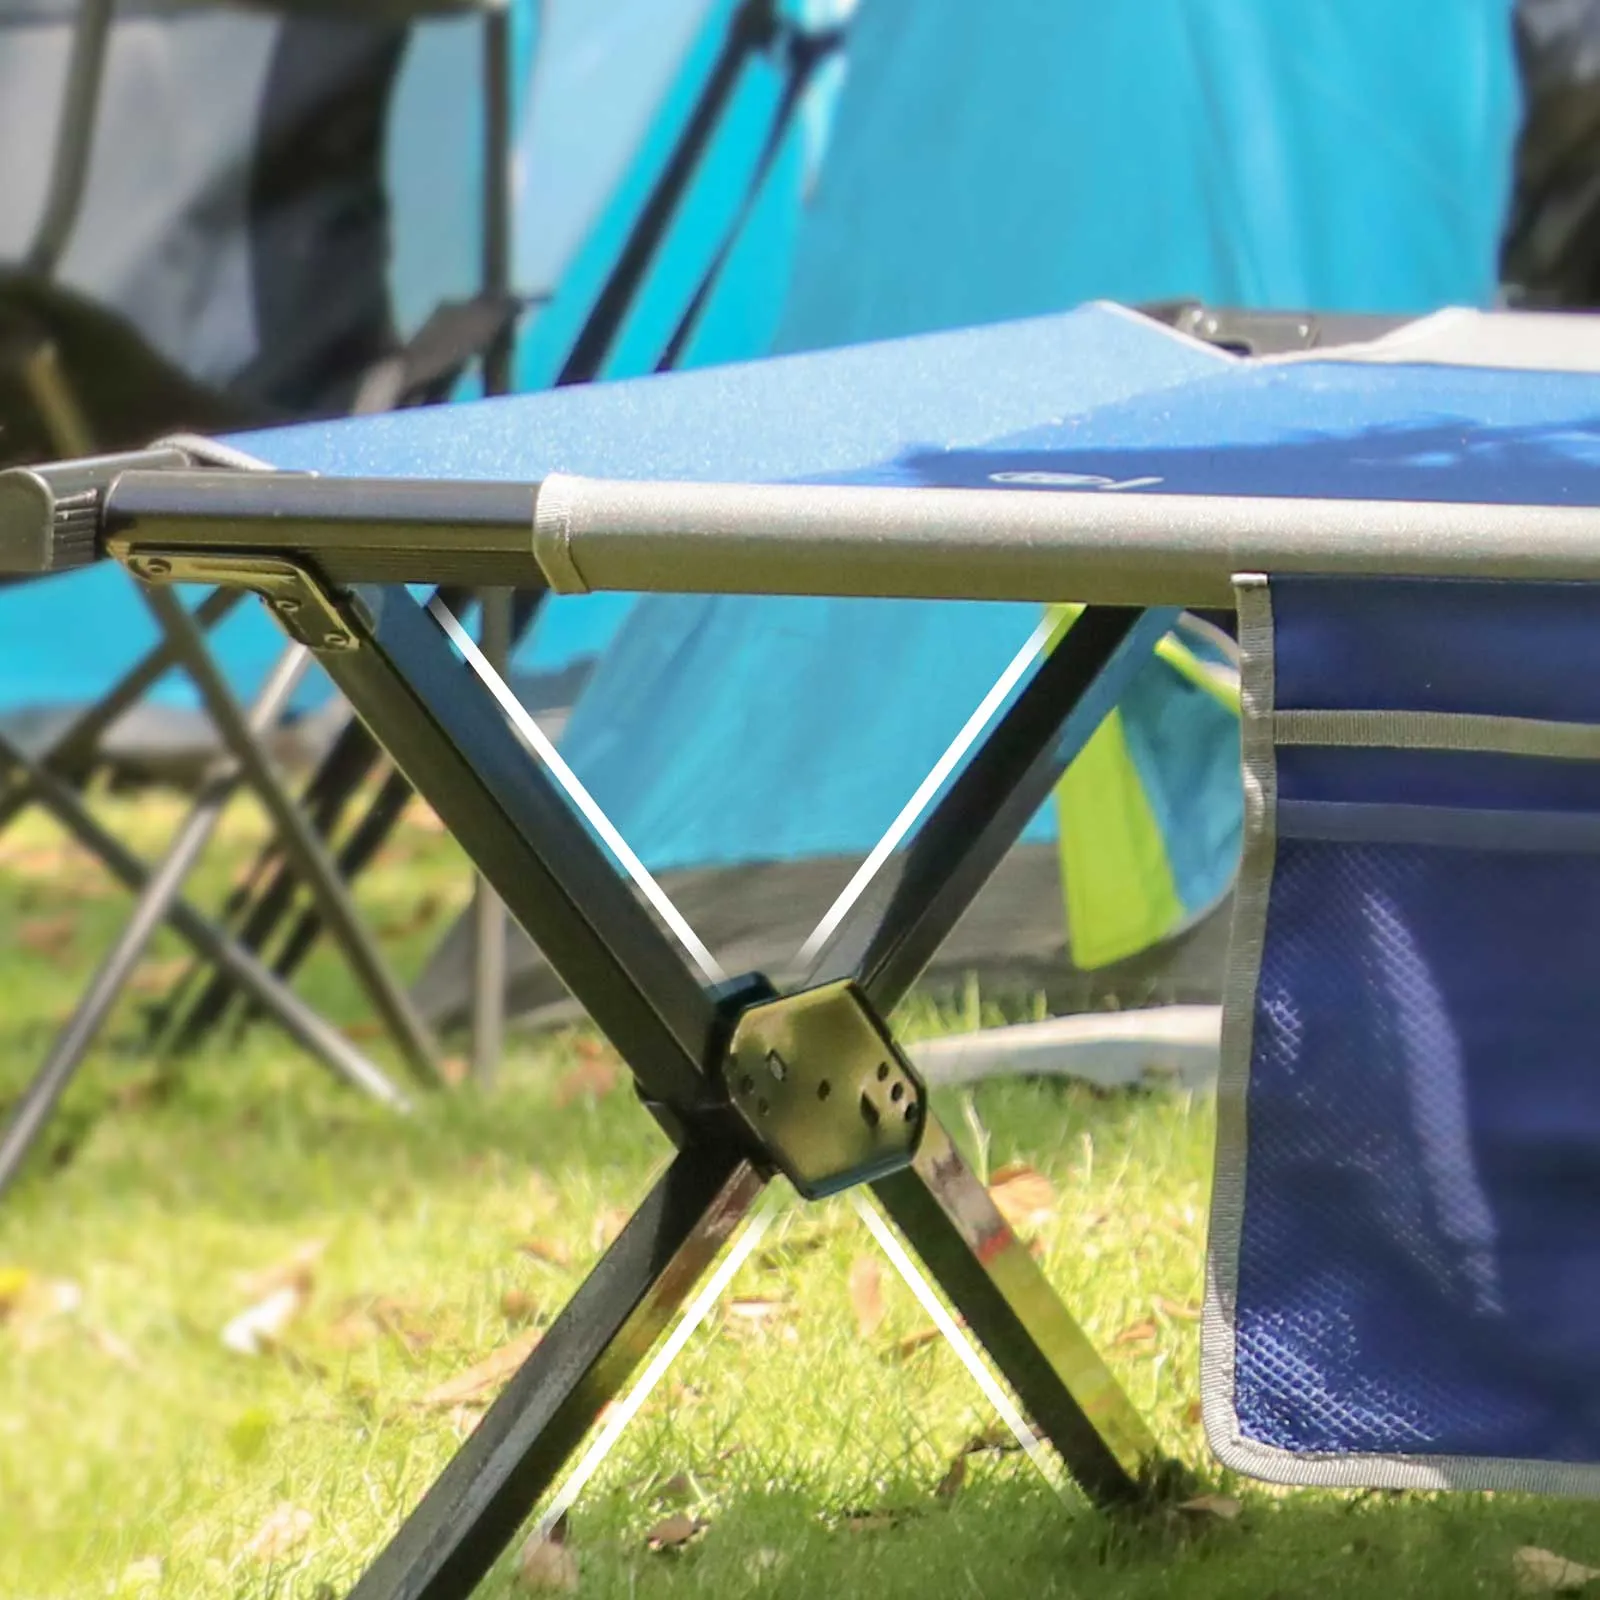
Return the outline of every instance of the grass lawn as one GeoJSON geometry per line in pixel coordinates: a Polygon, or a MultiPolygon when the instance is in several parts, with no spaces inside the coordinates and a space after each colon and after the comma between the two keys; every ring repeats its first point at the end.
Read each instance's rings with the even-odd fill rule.
{"type": "MultiPolygon", "coordinates": [[[[182,960],[163,942],[68,1099],[32,1172],[0,1206],[0,1595],[10,1600],[341,1595],[481,1414],[500,1371],[560,1306],[667,1156],[607,1054],[581,1035],[518,1045],[494,1088],[425,1097],[408,1119],[368,1106],[263,1026],[166,1072],[139,1048],[140,1009],[170,986],[182,960]],[[300,1309],[264,1354],[239,1354],[222,1341],[231,1318],[285,1289],[300,1309]]],[[[1197,1417],[1197,1328],[1211,1116],[1207,1100],[1013,1082],[946,1099],[940,1110],[987,1173],[1021,1162],[1033,1169],[1026,1224],[1047,1269],[1170,1448],[1243,1508],[1235,1519],[1175,1514],[1135,1526],[1056,1497],[1018,1453],[965,1447],[991,1433],[994,1417],[844,1202],[786,1211],[588,1490],[570,1521],[579,1593],[592,1596],[1040,1596],[1153,1597],[1515,1594],[1515,1550],[1533,1544],[1600,1566],[1600,1518],[1586,1506],[1512,1498],[1282,1493],[1227,1481],[1206,1460],[1197,1417]],[[705,1525],[683,1546],[651,1550],[651,1532],[686,1516],[705,1525]]],[[[40,823],[0,837],[0,1100],[22,1085],[127,903],[40,823]]],[[[404,971],[412,971],[467,892],[454,847],[419,819],[363,885],[363,899],[404,971]]],[[[361,1010],[336,964],[321,959],[302,989],[358,1032],[361,1010]]],[[[149,849],[176,815],[173,801],[117,802],[118,831],[149,849]]],[[[230,822],[225,850],[237,860],[258,832],[249,815],[230,822]]],[[[526,1594],[509,1559],[482,1592],[526,1594]]],[[[922,1005],[904,1021],[923,1030],[958,1021],[922,1005]]],[[[214,868],[195,897],[214,904],[224,879],[214,868]]]]}

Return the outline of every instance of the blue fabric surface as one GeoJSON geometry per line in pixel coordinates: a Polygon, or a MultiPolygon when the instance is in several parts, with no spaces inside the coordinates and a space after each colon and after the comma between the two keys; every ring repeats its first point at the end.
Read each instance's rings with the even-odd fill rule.
{"type": "Polygon", "coordinates": [[[1563,505],[1600,503],[1600,375],[1328,361],[1264,366],[1235,365],[1148,400],[1136,398],[972,449],[902,452],[873,471],[848,475],[851,482],[1079,492],[1137,485],[1141,492],[1425,500],[1436,502],[1563,505]]]}
{"type": "MultiPolygon", "coordinates": [[[[1493,760],[1529,774],[1528,790],[1581,769],[1591,824],[1600,818],[1596,763],[1408,753],[1413,773],[1455,767],[1429,794],[1372,781],[1379,752],[1323,749],[1316,756],[1335,782],[1308,782],[1302,750],[1280,749],[1280,777],[1297,767],[1294,796],[1373,800],[1362,839],[1280,839],[1276,852],[1249,1070],[1245,1212],[1239,1253],[1235,1409],[1244,1436],[1292,1452],[1441,1454],[1562,1461],[1600,1461],[1600,1077],[1592,1069],[1600,1022],[1600,859],[1591,836],[1530,851],[1385,838],[1386,806],[1442,804],[1468,824],[1508,803],[1504,787],[1478,782],[1470,764],[1493,760]]],[[[1333,703],[1343,665],[1359,655],[1356,705],[1381,704],[1381,672],[1392,665],[1397,707],[1418,698],[1412,643],[1398,600],[1425,607],[1436,660],[1426,699],[1456,709],[1496,713],[1511,705],[1541,705],[1560,718],[1593,716],[1584,632],[1600,631],[1600,587],[1310,582],[1274,579],[1276,638],[1297,667],[1280,679],[1280,709],[1333,703]],[[1515,633],[1498,625],[1508,611],[1523,624],[1515,633]]]]}
{"type": "Polygon", "coordinates": [[[329,475],[532,481],[554,472],[634,479],[777,481],[860,467],[916,450],[973,444],[1231,366],[1230,360],[1111,307],[1090,306],[1056,315],[836,350],[524,395],[444,409],[420,410],[243,435],[228,441],[283,468],[313,470],[329,475]]]}

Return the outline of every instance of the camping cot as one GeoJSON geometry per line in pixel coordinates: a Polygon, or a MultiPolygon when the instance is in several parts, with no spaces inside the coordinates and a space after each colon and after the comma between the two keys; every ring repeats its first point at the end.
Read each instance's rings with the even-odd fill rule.
{"type": "MultiPolygon", "coordinates": [[[[581,478],[552,469],[535,425],[573,403],[597,426],[604,390],[349,422],[248,441],[282,471],[229,472],[157,458],[36,470],[0,520],[0,559],[10,571],[105,554],[153,583],[197,577],[254,591],[330,673],[626,1060],[676,1154],[643,1204],[356,1590],[364,1599],[467,1595],[679,1312],[704,1314],[700,1283],[777,1175],[806,1198],[861,1188],[911,1247],[1011,1389],[995,1397],[1030,1447],[1049,1441],[1090,1496],[1108,1503],[1172,1490],[1154,1439],[944,1129],[884,1019],[1184,607],[1237,608],[1244,651],[1245,858],[1230,958],[1204,1338],[1204,1409],[1211,1444],[1229,1465],[1283,1481],[1593,1491],[1600,1455],[1596,1404],[1600,1094],[1590,1063],[1596,1024],[1600,565],[1596,327],[1584,319],[1443,312],[1359,345],[1249,360],[1118,402],[1119,434],[1080,446],[1073,418],[943,449],[904,440],[869,468],[737,477],[702,456],[699,482],[654,475],[670,444],[639,426],[641,392],[619,398],[609,420],[633,479],[581,478]],[[781,995],[761,974],[725,974],[444,605],[406,588],[444,578],[457,583],[994,601],[1056,607],[1027,666],[922,808],[917,829],[829,920],[801,985],[781,995]],[[95,539],[81,539],[85,491],[94,504],[95,539]]],[[[726,369],[677,406],[689,378],[652,379],[646,396],[703,443],[756,392],[794,409],[827,394],[831,356],[726,369]]],[[[923,357],[911,340],[851,354],[910,377],[923,357]]],[[[1094,307],[1075,316],[1080,334],[1136,320],[1094,307]]]]}

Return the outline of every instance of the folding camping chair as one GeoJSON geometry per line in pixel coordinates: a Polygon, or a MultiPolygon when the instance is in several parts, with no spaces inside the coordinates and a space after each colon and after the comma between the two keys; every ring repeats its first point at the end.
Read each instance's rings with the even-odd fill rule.
{"type": "MultiPolygon", "coordinates": [[[[0,746],[13,777],[0,802],[0,825],[39,800],[139,898],[134,913],[0,1136],[0,1188],[12,1179],[159,925],[170,919],[203,961],[240,984],[257,1005],[342,1076],[395,1105],[404,1098],[364,1055],[299,1001],[248,940],[201,918],[177,898],[232,794],[243,785],[254,792],[272,820],[287,895],[308,892],[315,924],[328,927],[408,1064],[425,1081],[437,1081],[437,1046],[354,910],[348,888],[351,841],[336,856],[329,847],[339,816],[319,804],[315,784],[302,804],[293,800],[262,744],[312,661],[304,649],[292,648],[269,675],[247,715],[208,650],[203,635],[233,607],[227,592],[216,592],[191,613],[171,594],[144,592],[163,640],[97,704],[74,719],[40,756],[7,739],[0,746]],[[150,872],[96,822],[78,795],[79,781],[98,758],[102,736],[174,666],[193,682],[224,746],[161,864],[150,872]]],[[[298,366],[267,350],[228,388],[200,382],[153,348],[126,318],[57,282],[83,208],[115,19],[115,0],[84,0],[71,33],[55,156],[34,235],[19,269],[0,280],[0,448],[6,461],[35,461],[131,447],[166,429],[254,425],[333,410],[373,411],[442,400],[467,362],[483,357],[487,389],[505,388],[515,303],[508,291],[509,20],[502,10],[488,13],[485,30],[486,182],[482,291],[470,301],[440,307],[407,346],[373,321],[319,328],[298,366]]],[[[374,139],[403,48],[406,23],[398,11],[386,20],[351,23],[325,45],[321,79],[296,91],[322,97],[312,111],[326,119],[340,104],[339,68],[347,65],[354,85],[344,146],[359,161],[360,123],[374,139]]],[[[337,212],[308,220],[304,210],[320,175],[307,151],[275,201],[301,207],[293,220],[296,270],[322,259],[307,239],[348,252],[351,234],[337,212]]],[[[335,745],[344,750],[365,737],[350,723],[335,745]]],[[[190,460],[179,444],[170,459],[190,460]]]]}
{"type": "MultiPolygon", "coordinates": [[[[595,448],[606,409],[627,419],[641,482],[582,478],[536,468],[529,481],[431,483],[188,469],[154,458],[39,472],[0,522],[0,569],[98,553],[157,583],[187,578],[251,589],[313,651],[488,876],[634,1072],[642,1099],[679,1151],[629,1224],[355,1591],[363,1600],[467,1595],[678,1312],[668,1354],[721,1286],[736,1250],[695,1294],[777,1174],[808,1199],[863,1185],[913,1248],[1021,1403],[1003,1409],[1026,1442],[1058,1450],[1081,1485],[1101,1502],[1136,1500],[1172,1487],[1156,1443],[933,1114],[884,1019],[1182,606],[1239,609],[1246,652],[1245,771],[1251,823],[1229,994],[1206,1320],[1205,1414],[1226,1461],[1265,1476],[1301,1481],[1594,1490],[1600,1432],[1593,1285],[1600,1095],[1587,1066],[1600,1008],[1590,975],[1600,946],[1591,878],[1599,801],[1594,330],[1532,319],[1434,318],[1307,370],[1285,362],[1225,364],[1196,373],[1111,311],[651,382],[455,419],[452,440],[414,418],[387,446],[406,457],[430,441],[447,473],[450,450],[566,419],[585,444],[539,442],[525,456],[595,448]],[[727,978],[437,599],[420,605],[403,585],[487,584],[1051,603],[1073,593],[1087,608],[1065,632],[1041,631],[900,854],[839,903],[801,989],[778,996],[758,975],[727,978]],[[938,449],[887,450],[876,466],[822,466],[796,481],[778,441],[753,441],[703,481],[674,481],[688,443],[703,452],[702,406],[750,413],[758,397],[827,430],[855,427],[908,371],[944,385],[963,360],[992,373],[1020,345],[1059,372],[1051,340],[1103,336],[1142,376],[1113,417],[1125,431],[1085,448],[1075,424],[938,449]],[[650,431],[669,412],[693,438],[675,443],[650,431]],[[853,424],[832,415],[841,388],[857,402],[853,424]]],[[[374,458],[358,423],[253,443],[283,468],[374,458]]],[[[890,432],[915,439],[926,416],[905,400],[890,432]]]]}

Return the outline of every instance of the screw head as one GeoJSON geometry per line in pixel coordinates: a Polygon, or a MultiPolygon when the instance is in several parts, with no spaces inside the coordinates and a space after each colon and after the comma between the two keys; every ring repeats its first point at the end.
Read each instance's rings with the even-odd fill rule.
{"type": "Polygon", "coordinates": [[[301,608],[300,600],[292,596],[286,596],[276,601],[276,608],[280,613],[291,616],[297,614],[301,608]]]}
{"type": "Polygon", "coordinates": [[[164,558],[156,557],[145,558],[141,565],[141,570],[146,576],[155,577],[161,577],[170,574],[172,569],[170,561],[164,558]]]}

